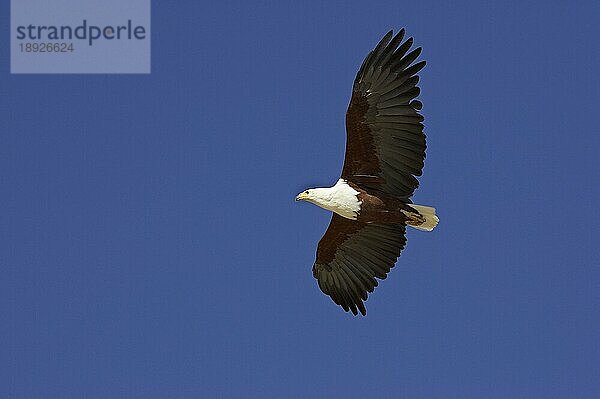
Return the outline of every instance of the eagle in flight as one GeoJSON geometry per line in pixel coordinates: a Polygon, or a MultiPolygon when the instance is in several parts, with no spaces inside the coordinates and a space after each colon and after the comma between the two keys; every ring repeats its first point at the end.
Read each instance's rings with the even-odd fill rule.
{"type": "Polygon", "coordinates": [[[318,244],[315,263],[312,270],[320,289],[347,312],[366,314],[364,302],[378,284],[377,279],[385,279],[406,244],[405,229],[407,225],[423,231],[432,231],[439,221],[434,208],[412,204],[410,198],[419,183],[416,177],[421,175],[425,157],[426,139],[423,129],[422,103],[415,99],[420,93],[417,74],[425,65],[425,61],[415,62],[421,52],[421,47],[409,51],[414,42],[412,37],[403,42],[405,32],[402,28],[394,37],[392,31],[388,32],[364,60],[354,81],[351,99],[346,115],[346,127],[347,137],[344,163],[340,179],[333,187],[308,189],[299,194],[295,199],[310,202],[333,213],[328,229],[318,244]]]}

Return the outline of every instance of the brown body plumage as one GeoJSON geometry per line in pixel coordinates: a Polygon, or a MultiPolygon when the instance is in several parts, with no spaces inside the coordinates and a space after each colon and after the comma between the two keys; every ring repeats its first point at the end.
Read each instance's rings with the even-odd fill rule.
{"type": "Polygon", "coordinates": [[[371,194],[349,181],[349,185],[359,192],[356,196],[361,203],[360,208],[357,218],[357,222],[362,223],[406,224],[419,225],[425,221],[418,211],[410,207],[410,205],[393,196],[380,193],[371,194]]]}

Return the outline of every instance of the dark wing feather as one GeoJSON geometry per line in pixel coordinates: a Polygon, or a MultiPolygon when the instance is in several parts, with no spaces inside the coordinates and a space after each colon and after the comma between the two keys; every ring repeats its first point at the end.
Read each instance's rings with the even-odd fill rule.
{"type": "Polygon", "coordinates": [[[425,61],[413,64],[420,54],[421,47],[409,52],[414,40],[410,37],[403,44],[404,28],[393,38],[391,31],[383,37],[374,50],[369,53],[363,62],[354,82],[352,96],[346,115],[347,142],[342,177],[353,182],[357,174],[370,183],[363,188],[381,191],[395,196],[407,202],[419,183],[415,176],[421,176],[425,155],[426,143],[422,125],[423,118],[418,112],[423,105],[418,101],[414,100],[419,94],[417,73],[424,67],[425,61]],[[364,176],[373,176],[370,180],[364,176]]]}
{"type": "Polygon", "coordinates": [[[377,278],[385,279],[387,274],[394,265],[406,243],[404,225],[367,224],[344,218],[334,213],[328,228],[318,245],[316,261],[313,267],[313,275],[317,280],[321,291],[330,296],[332,300],[346,311],[351,311],[355,316],[359,312],[365,315],[366,310],[363,302],[367,300],[368,295],[378,285],[377,278]]]}

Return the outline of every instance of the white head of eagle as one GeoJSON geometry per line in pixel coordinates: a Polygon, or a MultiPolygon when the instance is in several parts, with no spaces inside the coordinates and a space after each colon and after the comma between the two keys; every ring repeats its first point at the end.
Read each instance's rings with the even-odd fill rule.
{"type": "Polygon", "coordinates": [[[349,186],[344,179],[339,179],[337,183],[333,186],[328,188],[314,188],[306,190],[296,196],[296,201],[302,200],[310,202],[322,208],[336,213],[345,218],[356,220],[359,213],[361,203],[357,197],[358,191],[349,186]]]}

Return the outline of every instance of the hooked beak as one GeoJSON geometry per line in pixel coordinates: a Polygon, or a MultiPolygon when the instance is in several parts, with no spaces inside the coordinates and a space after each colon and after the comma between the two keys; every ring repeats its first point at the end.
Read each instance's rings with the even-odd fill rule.
{"type": "Polygon", "coordinates": [[[299,194],[298,194],[295,199],[295,201],[307,200],[305,199],[307,199],[307,195],[303,192],[299,194]]]}

